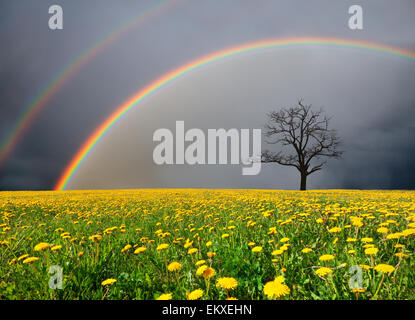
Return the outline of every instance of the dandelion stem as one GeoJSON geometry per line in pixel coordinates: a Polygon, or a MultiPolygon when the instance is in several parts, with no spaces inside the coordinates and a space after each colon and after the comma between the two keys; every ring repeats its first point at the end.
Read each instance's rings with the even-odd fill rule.
{"type": "Polygon", "coordinates": [[[99,245],[97,241],[96,243],[96,251],[95,264],[99,263],[98,262],[99,252],[99,245]]]}
{"type": "Polygon", "coordinates": [[[208,296],[210,284],[210,279],[205,279],[206,287],[206,296],[208,296]]]}
{"type": "Polygon", "coordinates": [[[180,290],[182,290],[179,280],[177,271],[173,272],[175,273],[176,279],[177,282],[180,290]]]}
{"type": "Polygon", "coordinates": [[[103,297],[102,296],[102,300],[104,300],[110,288],[110,286],[107,286],[107,289],[103,297]]]}
{"type": "Polygon", "coordinates": [[[373,299],[376,298],[377,295],[383,282],[385,276],[383,273],[382,278],[376,291],[373,297],[373,299]]]}

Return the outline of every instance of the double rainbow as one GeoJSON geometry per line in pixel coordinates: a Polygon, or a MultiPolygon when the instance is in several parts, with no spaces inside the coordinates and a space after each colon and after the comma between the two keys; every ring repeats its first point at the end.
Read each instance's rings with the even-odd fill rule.
{"type": "Polygon", "coordinates": [[[326,46],[361,49],[379,53],[408,59],[415,60],[415,53],[407,50],[375,43],[337,38],[289,38],[287,39],[268,40],[244,44],[209,54],[184,65],[165,74],[139,91],[119,106],[116,109],[92,134],[83,144],[64,171],[60,177],[55,187],[55,190],[63,190],[67,187],[77,170],[108,131],[129,111],[153,93],[162,88],[169,83],[178,79],[189,73],[209,64],[227,58],[250,52],[254,52],[266,49],[309,45],[316,46],[326,46]]]}

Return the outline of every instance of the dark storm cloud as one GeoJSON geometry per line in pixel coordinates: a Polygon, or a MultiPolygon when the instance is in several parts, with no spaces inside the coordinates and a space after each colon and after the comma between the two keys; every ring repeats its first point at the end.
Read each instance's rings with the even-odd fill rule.
{"type": "MultiPolygon", "coordinates": [[[[394,75],[390,74],[392,84],[388,89],[387,98],[375,99],[373,103],[380,111],[372,111],[368,120],[353,132],[348,134],[343,148],[345,152],[342,161],[330,161],[330,169],[323,173],[323,181],[332,179],[338,182],[330,187],[373,189],[415,189],[415,183],[415,144],[413,138],[415,134],[415,97],[412,84],[414,80],[414,67],[409,63],[394,75]]],[[[366,94],[375,97],[383,97],[382,93],[374,90],[369,92],[362,91],[361,95],[366,94]]],[[[356,118],[366,113],[362,110],[355,113],[356,118]]]]}
{"type": "Polygon", "coordinates": [[[345,188],[380,188],[389,189],[393,188],[404,189],[415,189],[415,145],[413,137],[415,136],[415,97],[410,100],[405,99],[403,94],[402,101],[395,105],[391,105],[389,113],[384,115],[384,117],[371,124],[360,136],[347,152],[351,154],[347,160],[342,162],[343,181],[342,184],[345,188]]]}
{"type": "MultiPolygon", "coordinates": [[[[89,63],[47,103],[47,107],[41,112],[0,171],[0,189],[49,189],[82,143],[97,126],[126,98],[165,72],[207,53],[242,43],[270,38],[304,36],[328,36],[361,39],[414,49],[413,37],[415,5],[412,0],[403,1],[360,1],[365,11],[364,31],[352,32],[347,27],[347,8],[356,1],[288,1],[180,1],[147,22],[137,26],[118,39],[89,63]]],[[[142,11],[157,3],[148,1],[72,1],[23,0],[19,1],[2,1],[0,7],[0,142],[7,135],[28,104],[61,69],[98,40],[142,11]],[[50,31],[47,27],[48,14],[47,9],[51,4],[61,4],[64,9],[64,31],[50,31]]],[[[413,68],[408,68],[409,72],[402,71],[396,79],[398,89],[392,90],[390,109],[373,115],[373,119],[356,134],[347,133],[348,144],[344,160],[331,163],[326,172],[315,179],[321,186],[373,188],[414,188],[414,171],[412,157],[414,150],[414,98],[411,86],[414,80],[413,68]]],[[[372,89],[376,91],[376,74],[367,79],[373,82],[372,89]]],[[[296,100],[302,93],[297,93],[290,101],[296,100]]],[[[352,102],[354,97],[342,97],[352,102]]],[[[265,181],[264,186],[275,186],[265,181]]],[[[156,179],[162,179],[156,171],[156,179]]],[[[340,82],[338,86],[348,85],[340,82]]]]}
{"type": "MultiPolygon", "coordinates": [[[[48,103],[45,109],[39,114],[1,170],[0,181],[0,189],[47,189],[52,187],[60,173],[84,140],[96,126],[106,118],[115,106],[141,86],[151,77],[160,72],[157,66],[147,63],[144,69],[138,62],[141,53],[150,57],[151,46],[147,44],[143,48],[133,42],[133,48],[121,37],[121,42],[105,50],[73,77],[48,103]],[[16,165],[23,161],[29,165],[16,165]],[[27,183],[21,183],[26,175],[27,183]],[[136,80],[138,73],[142,79],[136,80]],[[124,59],[127,52],[129,57],[124,59]],[[45,161],[38,161],[39,157],[45,161]],[[15,184],[11,181],[20,182],[15,184]]],[[[5,25],[0,31],[1,42],[7,45],[2,46],[0,64],[1,77],[0,96],[1,105],[0,130],[2,141],[22,116],[25,108],[61,70],[89,47],[136,15],[160,2],[123,5],[100,1],[91,1],[86,4],[63,1],[53,2],[64,6],[64,31],[50,31],[47,26],[48,16],[47,10],[52,1],[20,1],[4,5],[3,16],[7,12],[7,19],[1,21],[5,25]]],[[[147,43],[152,39],[147,30],[139,30],[135,32],[136,41],[144,37],[147,43]]],[[[160,58],[154,53],[154,59],[160,58]]],[[[164,67],[164,63],[160,63],[160,68],[164,67]]]]}

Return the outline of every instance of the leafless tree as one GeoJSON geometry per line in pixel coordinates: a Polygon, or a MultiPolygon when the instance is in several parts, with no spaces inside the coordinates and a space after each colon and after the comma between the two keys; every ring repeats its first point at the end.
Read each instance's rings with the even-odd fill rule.
{"type": "Polygon", "coordinates": [[[338,149],[341,142],[337,134],[337,131],[329,128],[330,118],[327,117],[322,109],[316,111],[312,110],[311,105],[306,105],[300,100],[296,106],[282,109],[278,112],[274,111],[268,114],[268,122],[265,126],[265,137],[269,138],[268,144],[279,144],[283,148],[278,152],[272,152],[268,150],[262,152],[261,162],[266,163],[276,163],[285,166],[295,167],[300,173],[301,177],[300,190],[306,190],[308,175],[320,170],[326,162],[322,158],[332,157],[339,158],[343,153],[338,149]],[[291,151],[287,151],[285,147],[290,147],[291,151]]]}

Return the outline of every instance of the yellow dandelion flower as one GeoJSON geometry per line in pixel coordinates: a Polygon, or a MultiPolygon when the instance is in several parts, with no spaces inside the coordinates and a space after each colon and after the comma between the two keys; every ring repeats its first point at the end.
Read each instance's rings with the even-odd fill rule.
{"type": "Polygon", "coordinates": [[[252,247],[252,252],[256,253],[261,252],[263,248],[261,246],[257,246],[253,248],[252,247]]]}
{"type": "Polygon", "coordinates": [[[28,255],[30,254],[25,254],[21,255],[20,257],[18,257],[17,261],[23,260],[24,259],[30,256],[28,255]]]}
{"type": "Polygon", "coordinates": [[[387,235],[386,237],[388,240],[395,239],[399,239],[400,237],[404,236],[404,234],[400,232],[396,232],[398,233],[392,233],[387,235]]]}
{"type": "Polygon", "coordinates": [[[373,255],[377,254],[379,250],[377,248],[371,247],[373,248],[369,248],[365,249],[365,254],[369,255],[373,255]]]}
{"type": "Polygon", "coordinates": [[[155,300],[171,300],[172,298],[172,294],[170,293],[166,293],[168,294],[162,294],[155,300]]]}
{"type": "Polygon", "coordinates": [[[371,269],[371,266],[362,264],[359,266],[361,267],[365,270],[367,270],[371,269]]]}
{"type": "Polygon", "coordinates": [[[125,252],[131,248],[133,247],[129,244],[125,246],[121,251],[121,253],[125,252]]]}
{"type": "Polygon", "coordinates": [[[323,277],[329,274],[332,274],[332,269],[324,267],[322,267],[318,269],[315,272],[317,275],[323,277]]]}
{"type": "MultiPolygon", "coordinates": [[[[89,237],[89,241],[90,240],[94,242],[98,242],[98,241],[102,240],[102,236],[98,234],[97,235],[93,235],[89,237]]],[[[70,236],[69,235],[65,235],[65,236],[62,237],[64,238],[70,238],[70,236]]]]}
{"type": "Polygon", "coordinates": [[[134,254],[139,254],[147,250],[147,248],[145,247],[139,247],[135,249],[134,254]]]}
{"type": "Polygon", "coordinates": [[[169,246],[169,244],[165,243],[161,243],[163,244],[158,245],[156,249],[157,250],[164,250],[168,248],[169,246]]]}
{"type": "Polygon", "coordinates": [[[415,233],[415,228],[410,228],[412,229],[406,229],[402,231],[402,234],[405,236],[414,235],[415,233]]]}
{"type": "Polygon", "coordinates": [[[323,255],[319,257],[319,260],[322,261],[329,261],[334,259],[334,256],[329,254],[325,254],[327,255],[323,255]]]}
{"type": "Polygon", "coordinates": [[[383,234],[387,233],[389,230],[389,229],[385,227],[381,227],[377,229],[377,232],[383,234]]]}
{"type": "Polygon", "coordinates": [[[312,249],[308,248],[305,248],[300,251],[303,253],[307,253],[312,252],[312,249]]]}
{"type": "Polygon", "coordinates": [[[202,259],[202,260],[197,261],[195,264],[197,266],[198,266],[202,265],[206,263],[206,261],[202,259]]]}
{"type": "Polygon", "coordinates": [[[203,271],[202,276],[205,279],[209,279],[214,276],[216,272],[213,268],[209,267],[207,268],[203,271]]]}
{"type": "Polygon", "coordinates": [[[188,250],[188,254],[193,254],[199,251],[198,250],[197,248],[192,248],[188,250]]]}
{"type": "Polygon", "coordinates": [[[265,295],[271,299],[273,299],[281,297],[289,294],[290,290],[288,286],[283,283],[284,281],[284,277],[280,276],[271,281],[267,282],[264,286],[263,290],[265,295]]]}
{"type": "Polygon", "coordinates": [[[387,264],[379,264],[373,268],[375,269],[373,270],[383,273],[390,273],[394,271],[395,271],[395,267],[392,266],[387,264]]]}
{"type": "Polygon", "coordinates": [[[61,249],[63,247],[61,245],[58,245],[51,247],[52,252],[53,251],[57,251],[61,249]]]}
{"type": "Polygon", "coordinates": [[[103,286],[110,285],[116,282],[116,279],[110,278],[105,280],[101,283],[102,285],[103,286]]]}
{"type": "Polygon", "coordinates": [[[230,290],[234,289],[238,286],[238,282],[235,278],[229,277],[222,277],[218,279],[216,285],[218,287],[220,287],[226,290],[230,290]]]}
{"type": "Polygon", "coordinates": [[[279,250],[285,251],[289,250],[288,249],[289,244],[285,244],[279,248],[281,249],[279,250]]]}
{"type": "Polygon", "coordinates": [[[42,251],[50,247],[51,245],[49,243],[41,242],[42,243],[38,243],[34,248],[35,251],[42,251]]]}
{"type": "Polygon", "coordinates": [[[358,227],[358,228],[364,225],[363,224],[363,223],[361,218],[354,217],[356,218],[352,220],[352,225],[358,227]]]}
{"type": "Polygon", "coordinates": [[[208,267],[207,265],[203,265],[199,267],[196,271],[196,275],[198,276],[202,276],[204,272],[208,267]]]}
{"type": "Polygon", "coordinates": [[[283,254],[284,250],[277,249],[273,251],[272,254],[273,255],[279,255],[283,254]]]}
{"type": "Polygon", "coordinates": [[[187,239],[184,245],[185,250],[186,249],[190,247],[191,245],[192,247],[193,241],[190,241],[189,243],[188,239],[187,239]]]}
{"type": "Polygon", "coordinates": [[[191,292],[187,295],[188,300],[196,300],[202,297],[204,293],[204,291],[200,289],[197,289],[191,292]]]}
{"type": "Polygon", "coordinates": [[[207,252],[207,256],[210,258],[212,258],[217,254],[214,252],[207,252]]]}
{"type": "Polygon", "coordinates": [[[30,257],[23,260],[23,262],[24,264],[34,262],[39,260],[39,258],[37,257],[30,257]]]}
{"type": "Polygon", "coordinates": [[[171,263],[167,267],[169,271],[174,272],[180,270],[182,268],[182,264],[178,263],[180,262],[175,261],[171,263]]]}

